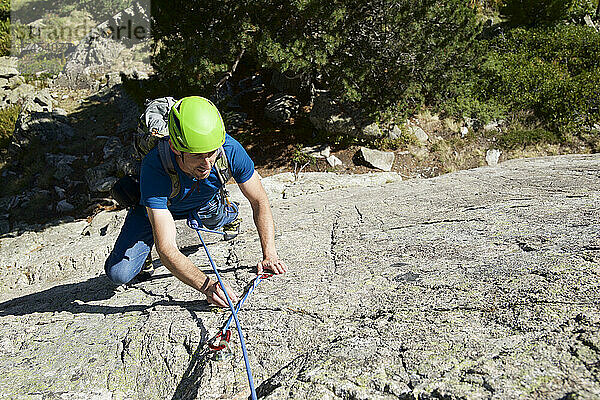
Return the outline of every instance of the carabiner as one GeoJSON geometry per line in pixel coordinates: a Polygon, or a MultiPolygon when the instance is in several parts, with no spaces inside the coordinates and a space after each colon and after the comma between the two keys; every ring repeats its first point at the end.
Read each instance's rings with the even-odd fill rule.
{"type": "Polygon", "coordinates": [[[209,342],[208,347],[213,351],[217,352],[227,348],[229,343],[231,334],[230,330],[225,331],[225,336],[223,336],[223,332],[220,332],[215,336],[214,341],[216,341],[220,338],[219,342],[218,340],[218,345],[214,345],[209,342]]]}

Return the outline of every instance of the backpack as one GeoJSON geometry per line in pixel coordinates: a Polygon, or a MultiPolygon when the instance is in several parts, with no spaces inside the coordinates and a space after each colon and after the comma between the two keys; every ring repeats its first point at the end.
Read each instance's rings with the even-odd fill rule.
{"type": "MultiPolygon", "coordinates": [[[[158,151],[162,167],[171,180],[171,193],[168,198],[168,203],[179,194],[181,187],[178,175],[170,155],[168,124],[169,111],[177,101],[172,97],[164,97],[145,101],[145,111],[140,115],[137,128],[134,134],[133,143],[136,159],[140,162],[149,151],[158,146],[158,151]]],[[[122,207],[132,207],[139,204],[141,196],[139,185],[139,176],[127,175],[116,182],[111,191],[112,196],[122,207]]],[[[224,150],[221,146],[218,150],[217,159],[213,167],[221,184],[220,193],[223,198],[228,200],[228,194],[225,185],[232,175],[231,169],[224,150]]],[[[190,190],[186,196],[190,194],[194,190],[190,190]]]]}

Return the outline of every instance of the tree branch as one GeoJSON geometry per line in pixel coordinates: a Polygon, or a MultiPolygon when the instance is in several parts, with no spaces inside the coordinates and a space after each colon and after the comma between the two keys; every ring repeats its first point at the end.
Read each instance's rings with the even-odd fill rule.
{"type": "Polygon", "coordinates": [[[217,91],[221,86],[223,86],[227,80],[231,77],[237,68],[238,65],[245,51],[243,48],[237,57],[232,67],[231,71],[227,72],[223,78],[217,83],[216,87],[217,91]]]}

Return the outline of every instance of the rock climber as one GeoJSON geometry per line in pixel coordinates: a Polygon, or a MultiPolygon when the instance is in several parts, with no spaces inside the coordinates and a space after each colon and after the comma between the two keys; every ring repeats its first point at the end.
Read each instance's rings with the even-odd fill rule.
{"type": "MultiPolygon", "coordinates": [[[[227,301],[220,285],[197,268],[192,261],[179,250],[176,243],[175,219],[193,218],[204,227],[210,229],[222,228],[232,238],[239,232],[240,217],[237,203],[230,202],[223,194],[223,179],[215,165],[219,159],[225,158],[227,168],[251,206],[262,249],[262,259],[257,265],[257,273],[262,274],[266,269],[278,274],[286,272],[287,266],[277,255],[274,238],[274,223],[268,199],[252,160],[239,142],[226,133],[222,118],[217,108],[207,99],[197,96],[190,96],[177,101],[168,112],[168,136],[161,156],[159,146],[154,147],[143,159],[140,171],[140,203],[128,211],[124,224],[113,249],[105,263],[106,274],[114,283],[121,284],[129,282],[139,274],[149,274],[152,270],[150,252],[154,244],[162,263],[176,278],[206,295],[207,302],[226,308],[227,301]],[[174,189],[174,178],[179,182],[177,195],[172,197],[174,189]],[[163,164],[166,157],[166,163],[171,165],[171,176],[163,164]]],[[[226,282],[225,287],[234,303],[238,301],[237,295],[226,282]]]]}

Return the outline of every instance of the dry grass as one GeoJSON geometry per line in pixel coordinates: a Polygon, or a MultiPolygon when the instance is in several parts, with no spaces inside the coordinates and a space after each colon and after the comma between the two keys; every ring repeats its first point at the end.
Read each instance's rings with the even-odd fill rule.
{"type": "Polygon", "coordinates": [[[487,149],[478,141],[468,139],[454,138],[449,140],[441,139],[432,145],[432,154],[440,165],[439,169],[443,172],[451,172],[459,170],[473,168],[485,165],[485,154],[487,149]]]}

